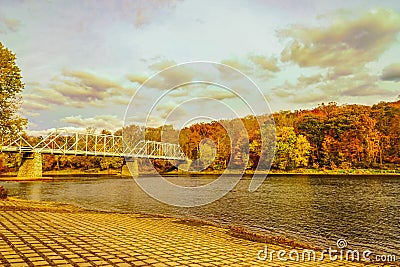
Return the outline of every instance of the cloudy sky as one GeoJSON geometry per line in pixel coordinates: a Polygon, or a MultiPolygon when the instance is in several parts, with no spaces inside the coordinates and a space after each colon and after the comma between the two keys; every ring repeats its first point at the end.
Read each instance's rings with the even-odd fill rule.
{"type": "Polygon", "coordinates": [[[382,101],[395,101],[400,94],[400,5],[398,0],[360,1],[262,0],[244,1],[228,0],[215,1],[191,0],[173,1],[165,0],[87,1],[36,1],[0,0],[0,41],[17,55],[17,64],[21,67],[24,85],[22,114],[30,119],[29,130],[33,131],[56,127],[94,127],[114,130],[122,125],[126,114],[129,122],[141,123],[146,117],[152,125],[168,122],[178,127],[194,121],[217,119],[264,112],[266,100],[272,111],[311,108],[322,102],[373,104],[382,101]],[[173,65],[196,61],[214,62],[221,65],[206,63],[173,65]],[[245,77],[251,79],[257,86],[252,85],[245,77]]]}

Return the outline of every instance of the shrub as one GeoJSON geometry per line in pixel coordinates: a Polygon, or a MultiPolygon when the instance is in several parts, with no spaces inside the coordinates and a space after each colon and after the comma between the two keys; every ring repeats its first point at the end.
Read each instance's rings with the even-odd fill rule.
{"type": "Polygon", "coordinates": [[[0,199],[6,199],[8,194],[8,191],[2,186],[0,186],[0,199]]]}

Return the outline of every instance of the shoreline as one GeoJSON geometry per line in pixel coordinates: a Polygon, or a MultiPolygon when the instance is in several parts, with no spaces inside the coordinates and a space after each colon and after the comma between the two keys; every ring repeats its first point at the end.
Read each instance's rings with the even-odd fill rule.
{"type": "MultiPolygon", "coordinates": [[[[379,173],[378,170],[371,171],[359,169],[361,170],[344,171],[346,170],[334,171],[311,171],[295,172],[259,171],[257,172],[253,171],[237,172],[233,171],[225,173],[227,175],[241,175],[245,177],[255,175],[265,175],[273,177],[276,176],[321,176],[325,177],[336,176],[352,176],[356,177],[367,176],[387,176],[400,177],[400,170],[381,170],[379,173]]],[[[0,173],[0,181],[50,181],[55,180],[56,177],[111,177],[118,178],[132,178],[129,176],[122,176],[121,174],[113,172],[109,173],[101,172],[64,172],[44,172],[42,177],[17,177],[17,173],[0,173]]],[[[210,176],[215,176],[224,174],[223,171],[188,172],[178,171],[172,171],[170,172],[161,172],[160,175],[168,177],[169,176],[187,176],[191,177],[210,176]]],[[[144,172],[139,174],[139,177],[143,177],[155,175],[159,173],[149,172],[144,172]]]]}
{"type": "MultiPolygon", "coordinates": [[[[271,244],[281,246],[287,246],[305,249],[312,249],[320,252],[322,248],[293,240],[283,236],[262,234],[262,233],[255,232],[240,226],[235,226],[231,225],[227,226],[216,223],[210,221],[192,218],[175,216],[158,213],[136,212],[129,212],[106,210],[85,208],[65,202],[43,201],[38,201],[23,199],[13,196],[1,201],[5,201],[9,203],[18,204],[13,207],[8,206],[9,210],[20,210],[46,212],[61,212],[74,213],[78,212],[89,213],[112,214],[133,215],[146,216],[150,218],[164,218],[180,220],[182,224],[197,226],[205,225],[217,228],[221,230],[226,230],[227,234],[233,237],[259,243],[271,244]]],[[[0,206],[0,210],[4,206],[0,206]]]]}
{"type": "Polygon", "coordinates": [[[157,213],[135,212],[128,212],[105,210],[84,208],[79,206],[64,202],[42,201],[38,201],[23,199],[13,196],[1,201],[6,201],[9,203],[14,203],[18,205],[9,208],[8,210],[18,210],[46,212],[57,212],[76,213],[80,212],[87,213],[112,214],[146,216],[150,218],[163,218],[181,220],[182,224],[197,226],[202,226],[202,225],[214,227],[222,230],[226,230],[227,234],[233,237],[250,241],[281,246],[287,246],[305,249],[312,249],[320,252],[322,248],[309,244],[301,243],[295,240],[290,239],[283,236],[273,235],[268,235],[252,231],[240,226],[225,226],[209,221],[198,219],[185,217],[181,217],[157,213]]]}
{"type": "MultiPolygon", "coordinates": [[[[0,230],[0,234],[7,236],[29,235],[33,238],[38,240],[38,248],[34,248],[36,243],[28,245],[30,249],[27,255],[35,253],[40,255],[32,259],[16,251],[16,255],[22,256],[21,262],[30,262],[41,257],[41,263],[47,261],[49,265],[66,264],[76,266],[85,261],[96,266],[102,261],[114,265],[117,261],[136,266],[161,266],[180,265],[187,266],[201,263],[201,266],[229,266],[234,263],[238,266],[264,266],[269,263],[284,263],[275,257],[273,261],[258,260],[257,256],[267,245],[270,250],[278,251],[282,250],[289,251],[294,249],[303,250],[314,250],[319,255],[322,249],[293,241],[282,237],[275,237],[255,234],[238,227],[224,227],[200,220],[175,217],[161,214],[103,211],[82,208],[66,203],[56,202],[34,201],[11,197],[6,200],[0,200],[0,222],[5,227],[0,230]],[[21,228],[12,225],[25,225],[31,232],[27,233],[21,228]],[[42,246],[46,246],[50,254],[40,252],[42,246]],[[39,229],[46,229],[45,236],[39,229]],[[12,234],[6,234],[12,226],[12,234]]],[[[315,262],[311,266],[318,266],[325,264],[332,266],[382,266],[375,262],[332,261],[325,257],[323,261],[315,262]]],[[[8,240],[6,244],[10,247],[11,252],[14,248],[13,241],[8,240]]],[[[399,266],[397,262],[384,266],[399,266]]],[[[0,263],[5,263],[6,258],[0,258],[0,263]]],[[[310,266],[309,262],[304,265],[310,266]]],[[[9,257],[18,257],[14,255],[9,257]]]]}
{"type": "MultiPolygon", "coordinates": [[[[299,170],[287,171],[279,171],[275,170],[265,171],[260,171],[246,170],[245,172],[239,171],[227,171],[226,174],[235,175],[266,175],[264,174],[271,175],[351,175],[400,175],[400,169],[387,170],[369,169],[356,169],[346,170],[342,169],[334,170],[327,170],[305,169],[297,169],[299,170]]],[[[166,173],[161,174],[181,174],[204,175],[220,175],[224,173],[224,171],[212,171],[192,172],[173,171],[166,173]]]]}

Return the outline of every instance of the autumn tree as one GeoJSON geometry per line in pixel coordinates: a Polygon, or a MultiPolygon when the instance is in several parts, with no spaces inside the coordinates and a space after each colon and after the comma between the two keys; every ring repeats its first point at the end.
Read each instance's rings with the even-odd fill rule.
{"type": "Polygon", "coordinates": [[[277,139],[275,155],[274,166],[275,166],[280,169],[286,170],[290,168],[292,160],[291,161],[291,156],[295,147],[296,139],[296,135],[294,131],[293,127],[278,127],[277,130],[277,139]]]}
{"type": "Polygon", "coordinates": [[[396,163],[400,163],[400,135],[398,134],[400,131],[400,100],[397,101],[390,103],[382,102],[372,107],[372,116],[376,121],[376,125],[375,127],[378,131],[379,136],[378,143],[378,149],[379,153],[378,158],[381,166],[384,162],[396,163]]]}
{"type": "Polygon", "coordinates": [[[308,139],[311,145],[311,160],[314,166],[317,166],[321,163],[317,161],[321,158],[320,153],[322,149],[322,144],[324,140],[324,132],[325,128],[323,120],[320,116],[313,114],[307,114],[301,119],[297,127],[300,133],[305,135],[308,139]]]}
{"type": "Polygon", "coordinates": [[[201,163],[201,169],[205,169],[211,166],[212,162],[215,160],[216,154],[216,148],[214,142],[210,139],[203,139],[201,143],[200,141],[199,149],[200,155],[199,160],[201,163]]]}
{"type": "Polygon", "coordinates": [[[292,154],[292,159],[294,162],[295,167],[308,167],[310,148],[311,150],[311,146],[309,142],[306,137],[302,135],[298,135],[296,139],[295,146],[295,147],[292,154]]]}
{"type": "Polygon", "coordinates": [[[20,117],[17,112],[21,104],[21,98],[20,94],[24,87],[24,85],[21,80],[20,68],[16,64],[16,56],[0,42],[0,134],[14,134],[20,132],[26,124],[27,120],[20,117]]]}
{"type": "Polygon", "coordinates": [[[277,127],[277,134],[275,156],[274,162],[274,166],[280,169],[286,170],[293,169],[299,167],[306,167],[308,164],[308,156],[310,152],[311,147],[309,142],[304,135],[296,135],[293,127],[277,127]]]}

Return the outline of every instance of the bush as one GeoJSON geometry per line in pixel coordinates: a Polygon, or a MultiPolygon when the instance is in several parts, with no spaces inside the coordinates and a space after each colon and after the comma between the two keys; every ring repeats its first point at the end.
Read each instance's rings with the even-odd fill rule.
{"type": "Polygon", "coordinates": [[[0,199],[6,199],[8,194],[8,191],[2,186],[0,186],[0,199]]]}

